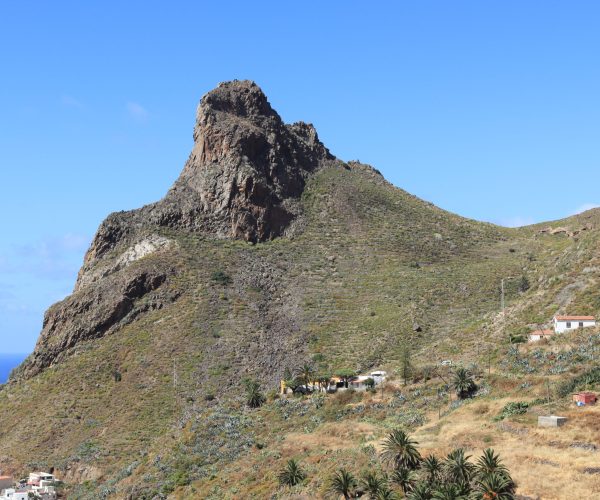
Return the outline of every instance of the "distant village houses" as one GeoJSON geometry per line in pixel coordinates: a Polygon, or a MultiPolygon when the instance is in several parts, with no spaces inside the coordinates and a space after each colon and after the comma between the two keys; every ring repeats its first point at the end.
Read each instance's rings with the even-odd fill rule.
{"type": "Polygon", "coordinates": [[[340,390],[352,389],[362,391],[377,386],[386,380],[387,374],[384,370],[379,370],[367,374],[350,376],[348,377],[334,376],[323,383],[323,381],[309,381],[309,383],[300,385],[297,389],[291,388],[285,380],[280,380],[280,394],[290,394],[297,390],[302,393],[307,392],[320,391],[323,389],[327,392],[331,393],[340,390]]]}
{"type": "Polygon", "coordinates": [[[594,327],[596,326],[596,321],[594,316],[579,316],[557,315],[552,318],[552,329],[541,329],[530,332],[528,338],[529,342],[533,342],[550,338],[554,335],[563,333],[583,328],[594,327]]]}
{"type": "Polygon", "coordinates": [[[6,476],[0,476],[0,500],[29,500],[33,499],[42,500],[57,500],[57,494],[55,486],[59,481],[53,474],[42,472],[34,472],[29,474],[29,478],[22,480],[15,484],[13,478],[6,476]]]}

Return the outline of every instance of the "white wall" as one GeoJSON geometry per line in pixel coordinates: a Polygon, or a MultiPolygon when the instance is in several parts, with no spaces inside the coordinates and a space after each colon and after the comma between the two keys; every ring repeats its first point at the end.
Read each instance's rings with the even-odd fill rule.
{"type": "Polygon", "coordinates": [[[583,327],[591,327],[596,326],[596,322],[591,320],[585,321],[580,322],[580,321],[570,321],[570,327],[566,327],[568,322],[563,320],[559,321],[555,320],[554,323],[554,328],[556,333],[562,333],[566,331],[575,330],[580,328],[580,323],[583,323],[583,327]]]}

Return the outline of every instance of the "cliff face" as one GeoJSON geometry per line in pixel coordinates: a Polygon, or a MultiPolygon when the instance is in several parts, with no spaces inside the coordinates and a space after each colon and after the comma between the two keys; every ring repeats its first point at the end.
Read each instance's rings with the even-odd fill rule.
{"type": "Polygon", "coordinates": [[[47,311],[42,331],[34,352],[17,373],[16,377],[30,377],[60,359],[67,350],[76,346],[78,342],[102,336],[129,322],[144,310],[158,308],[176,299],[181,291],[164,286],[177,271],[169,259],[152,257],[176,254],[177,243],[159,234],[163,229],[191,231],[215,238],[234,238],[256,243],[284,235],[301,213],[299,202],[309,175],[326,165],[339,163],[320,142],[313,126],[305,123],[284,124],[259,87],[251,81],[234,81],[221,84],[203,97],[198,108],[194,136],[194,147],[179,178],[161,201],[136,210],[111,214],[100,226],[86,255],[73,294],[47,311]]]}
{"type": "Polygon", "coordinates": [[[199,231],[221,238],[234,238],[254,242],[265,241],[282,235],[299,213],[297,202],[303,191],[307,176],[322,166],[336,160],[319,140],[314,126],[301,122],[287,126],[272,108],[263,92],[255,83],[248,81],[234,81],[221,84],[203,97],[198,108],[194,136],[194,147],[180,176],[163,200],[138,210],[113,214],[102,224],[86,257],[84,271],[121,241],[131,235],[137,227],[150,225],[199,231]]]}

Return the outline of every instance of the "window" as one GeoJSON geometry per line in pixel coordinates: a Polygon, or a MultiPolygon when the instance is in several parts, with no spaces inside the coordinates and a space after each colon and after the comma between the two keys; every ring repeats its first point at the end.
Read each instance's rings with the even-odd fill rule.
{"type": "Polygon", "coordinates": [[[583,322],[579,322],[579,328],[583,328],[584,327],[584,323],[583,322]]]}
{"type": "Polygon", "coordinates": [[[566,328],[571,328],[571,322],[567,322],[566,324],[566,328]]]}

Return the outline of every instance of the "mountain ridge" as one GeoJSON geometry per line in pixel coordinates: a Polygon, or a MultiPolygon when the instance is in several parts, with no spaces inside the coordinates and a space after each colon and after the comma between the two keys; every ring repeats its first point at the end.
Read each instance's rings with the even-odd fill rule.
{"type": "MultiPolygon", "coordinates": [[[[526,228],[505,228],[455,215],[390,184],[372,166],[333,158],[309,125],[284,125],[256,85],[245,81],[223,84],[205,96],[199,107],[193,150],[180,177],[162,200],[133,211],[113,213],[101,224],[83,264],[72,295],[48,310],[36,349],[0,391],[0,439],[6,456],[0,456],[3,469],[20,471],[29,463],[40,469],[54,467],[72,484],[75,498],[97,498],[103,490],[112,498],[154,498],[178,490],[183,497],[194,498],[191,482],[196,481],[207,498],[234,498],[240,462],[250,458],[267,476],[249,474],[242,496],[258,498],[276,489],[276,456],[290,457],[289,438],[310,442],[312,429],[324,434],[337,423],[364,426],[376,437],[399,422],[411,426],[421,420],[405,420],[400,401],[371,402],[358,412],[358,400],[346,406],[333,398],[320,410],[310,401],[278,400],[273,393],[285,372],[309,363],[321,374],[346,369],[362,372],[381,367],[395,377],[407,344],[411,347],[415,363],[426,367],[451,358],[456,364],[504,367],[508,338],[517,338],[558,311],[598,314],[600,307],[596,286],[600,281],[600,261],[597,256],[600,210],[526,228]],[[265,410],[255,413],[244,406],[242,379],[256,378],[270,394],[265,410]],[[501,280],[512,276],[505,284],[507,315],[499,314],[501,280]],[[298,439],[295,418],[308,430],[298,439]],[[190,480],[179,483],[176,474],[183,469],[190,480]]],[[[345,460],[367,461],[361,450],[363,435],[342,439],[345,460]]],[[[304,443],[307,455],[329,467],[337,455],[304,443]]],[[[320,481],[309,484],[310,495],[319,496],[320,481]]]]}

